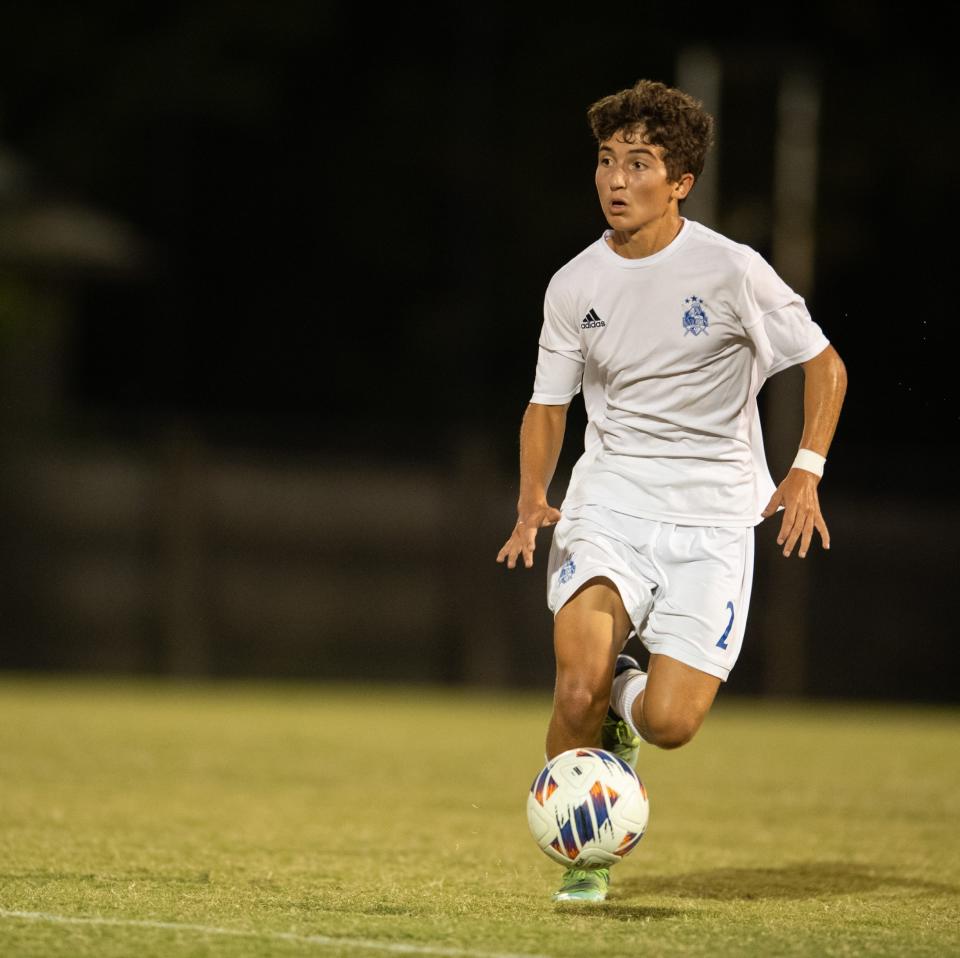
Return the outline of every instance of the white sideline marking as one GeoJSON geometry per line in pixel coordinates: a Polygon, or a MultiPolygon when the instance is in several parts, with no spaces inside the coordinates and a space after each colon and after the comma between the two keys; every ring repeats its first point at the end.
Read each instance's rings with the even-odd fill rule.
{"type": "Polygon", "coordinates": [[[448,956],[448,958],[550,958],[548,956],[525,953],[499,953],[440,946],[407,944],[366,939],[333,937],[321,935],[302,935],[286,932],[259,932],[187,923],[126,919],[95,916],[68,916],[37,912],[15,911],[0,909],[0,918],[60,924],[124,927],[196,932],[201,934],[256,938],[303,943],[317,946],[375,950],[404,954],[448,956]]]}

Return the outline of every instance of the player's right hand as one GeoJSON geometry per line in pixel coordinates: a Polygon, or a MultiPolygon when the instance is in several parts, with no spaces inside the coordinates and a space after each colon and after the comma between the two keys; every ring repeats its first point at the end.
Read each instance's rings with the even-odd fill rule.
{"type": "Polygon", "coordinates": [[[497,563],[506,562],[508,568],[515,568],[518,555],[522,555],[525,567],[530,569],[533,564],[533,556],[536,546],[536,536],[538,529],[556,524],[562,518],[559,510],[543,502],[532,507],[520,509],[517,522],[509,538],[497,555],[497,563]]]}

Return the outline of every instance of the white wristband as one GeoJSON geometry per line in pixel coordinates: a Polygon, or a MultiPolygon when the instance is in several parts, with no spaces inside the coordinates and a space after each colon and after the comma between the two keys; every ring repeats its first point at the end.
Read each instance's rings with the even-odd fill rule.
{"type": "Polygon", "coordinates": [[[825,457],[809,449],[801,448],[798,453],[793,463],[791,468],[798,468],[806,470],[822,477],[825,461],[825,457]]]}

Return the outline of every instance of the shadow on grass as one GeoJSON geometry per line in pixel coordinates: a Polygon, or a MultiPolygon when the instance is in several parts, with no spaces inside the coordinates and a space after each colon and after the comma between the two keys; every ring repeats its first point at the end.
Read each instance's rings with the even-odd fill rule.
{"type": "Polygon", "coordinates": [[[767,868],[726,868],[675,875],[641,875],[623,878],[616,884],[621,897],[659,896],[720,900],[803,899],[854,893],[866,893],[895,888],[932,895],[957,895],[960,889],[952,885],[906,877],[896,871],[881,867],[839,862],[814,862],[767,868]]]}
{"type": "MultiPolygon", "coordinates": [[[[636,921],[641,920],[661,920],[679,917],[688,913],[686,909],[671,907],[652,907],[621,904],[619,900],[593,904],[574,903],[558,904],[554,908],[557,914],[567,916],[574,914],[578,917],[595,918],[605,920],[636,921]]],[[[698,915],[703,916],[704,912],[698,910],[698,915]]]]}

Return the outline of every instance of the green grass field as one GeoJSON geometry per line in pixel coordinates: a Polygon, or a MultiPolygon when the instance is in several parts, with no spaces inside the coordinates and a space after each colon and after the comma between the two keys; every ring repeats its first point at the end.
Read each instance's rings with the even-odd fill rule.
{"type": "Polygon", "coordinates": [[[650,792],[651,826],[636,851],[613,871],[610,897],[604,905],[556,906],[549,899],[560,874],[528,837],[525,816],[526,791],[540,766],[549,701],[544,695],[309,685],[177,685],[128,681],[40,680],[0,677],[0,956],[39,956],[450,955],[454,956],[801,955],[960,955],[960,710],[891,706],[783,705],[721,697],[694,743],[676,752],[642,752],[639,770],[650,792]]]}

